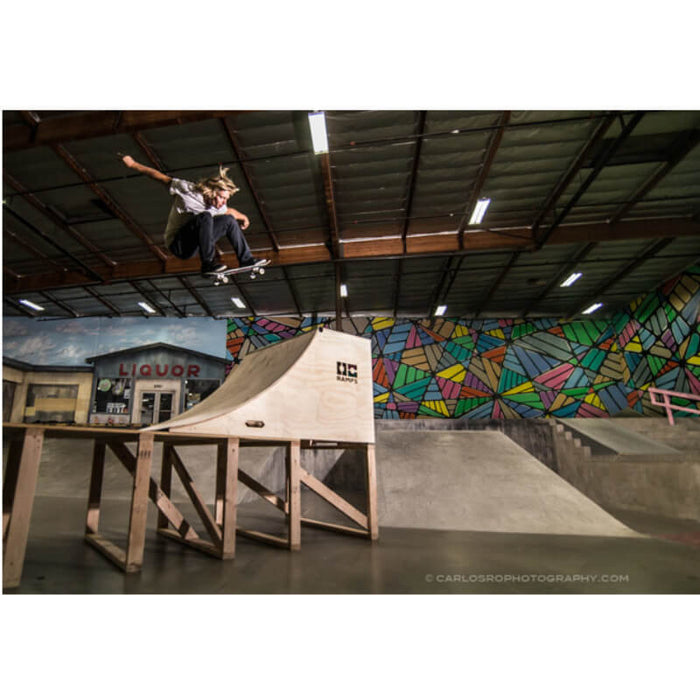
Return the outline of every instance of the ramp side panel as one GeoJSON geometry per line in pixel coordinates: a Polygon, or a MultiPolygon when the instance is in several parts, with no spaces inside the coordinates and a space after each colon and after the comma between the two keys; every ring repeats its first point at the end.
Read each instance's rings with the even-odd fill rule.
{"type": "Polygon", "coordinates": [[[374,442],[371,352],[370,340],[327,330],[315,338],[314,342],[280,381],[247,403],[204,423],[178,427],[177,432],[198,432],[258,437],[308,439],[368,443],[374,442]],[[249,422],[263,423],[261,428],[250,427],[249,422]]]}
{"type": "Polygon", "coordinates": [[[266,389],[274,385],[286,373],[313,342],[316,330],[303,335],[251,352],[239,365],[235,366],[223,384],[207,398],[187,411],[168,421],[146,428],[146,430],[161,430],[174,429],[197,424],[227,413],[244,404],[266,389]]]}
{"type": "MultiPolygon", "coordinates": [[[[255,385],[258,394],[243,402],[231,391],[221,393],[212,412],[201,411],[195,420],[187,420],[190,412],[159,427],[169,427],[176,432],[234,435],[241,437],[287,438],[367,443],[374,443],[373,398],[371,344],[368,339],[334,331],[315,332],[302,352],[295,351],[293,356],[285,350],[298,338],[276,344],[276,371],[285,368],[277,380],[267,384],[260,391],[260,382],[255,385]]],[[[262,364],[245,364],[261,351],[255,351],[235,371],[249,368],[238,376],[243,383],[262,364]]],[[[245,387],[245,396],[249,397],[253,389],[245,387]]],[[[214,394],[201,405],[214,399],[214,394]]]]}

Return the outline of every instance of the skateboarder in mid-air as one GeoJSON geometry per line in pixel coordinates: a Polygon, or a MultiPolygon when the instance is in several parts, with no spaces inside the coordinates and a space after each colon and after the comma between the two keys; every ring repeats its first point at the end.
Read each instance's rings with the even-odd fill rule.
{"type": "Polygon", "coordinates": [[[126,166],[167,185],[173,200],[164,235],[166,247],[179,259],[189,259],[199,252],[202,275],[215,276],[231,269],[217,259],[216,243],[223,235],[227,237],[235,252],[241,267],[266,265],[270,261],[253,257],[247,242],[241,230],[249,227],[248,216],[226,205],[229,199],[239,189],[227,175],[228,168],[219,168],[219,174],[195,182],[170,177],[155,169],[138,163],[128,154],[121,158],[126,166]]]}

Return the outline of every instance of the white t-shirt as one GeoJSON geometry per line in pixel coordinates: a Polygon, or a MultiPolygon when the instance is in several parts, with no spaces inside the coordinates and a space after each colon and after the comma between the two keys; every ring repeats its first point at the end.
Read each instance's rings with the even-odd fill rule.
{"type": "Polygon", "coordinates": [[[173,240],[177,231],[194,215],[207,211],[215,216],[225,214],[227,210],[226,204],[217,209],[205,204],[202,194],[194,190],[194,182],[173,178],[170,184],[169,192],[173,197],[173,203],[169,214],[164,237],[166,246],[169,247],[173,240]]]}

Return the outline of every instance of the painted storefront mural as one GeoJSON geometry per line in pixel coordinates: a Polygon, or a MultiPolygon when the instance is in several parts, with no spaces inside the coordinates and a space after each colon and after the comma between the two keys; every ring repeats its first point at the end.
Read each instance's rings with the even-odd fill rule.
{"type": "MultiPolygon", "coordinates": [[[[693,268],[663,288],[636,301],[610,321],[585,320],[566,323],[554,319],[522,320],[477,320],[455,319],[408,320],[388,318],[354,318],[345,330],[372,339],[375,417],[379,418],[400,418],[435,417],[464,418],[609,417],[629,408],[642,415],[659,412],[651,406],[646,389],[651,385],[700,395],[700,335],[698,329],[700,302],[700,268],[693,268]]],[[[230,318],[226,345],[234,358],[240,359],[250,351],[332,322],[326,318],[312,319],[230,318]]]]}
{"type": "Polygon", "coordinates": [[[225,343],[226,321],[207,318],[174,319],[170,318],[84,318],[43,321],[37,319],[6,317],[3,321],[3,356],[37,365],[64,366],[77,366],[86,364],[86,358],[153,343],[162,342],[219,357],[227,357],[225,343]]]}

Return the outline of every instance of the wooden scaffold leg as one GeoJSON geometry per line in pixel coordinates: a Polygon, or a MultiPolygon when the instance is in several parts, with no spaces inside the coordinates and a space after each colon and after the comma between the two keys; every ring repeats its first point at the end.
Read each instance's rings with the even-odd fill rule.
{"type": "Polygon", "coordinates": [[[300,441],[293,441],[288,444],[286,457],[288,504],[288,512],[287,516],[288,526],[288,539],[289,549],[295,551],[301,549],[301,472],[300,441]]]}
{"type": "Polygon", "coordinates": [[[44,430],[40,428],[30,428],[25,431],[21,452],[18,445],[10,448],[8,471],[4,485],[3,502],[3,587],[9,588],[19,586],[21,578],[32,510],[44,437],[44,430]]]}

